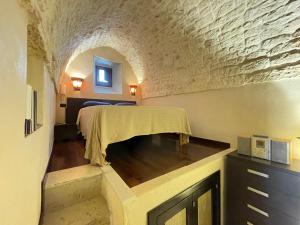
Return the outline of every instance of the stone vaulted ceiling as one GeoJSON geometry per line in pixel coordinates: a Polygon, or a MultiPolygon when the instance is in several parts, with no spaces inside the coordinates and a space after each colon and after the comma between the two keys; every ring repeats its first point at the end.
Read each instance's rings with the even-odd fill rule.
{"type": "Polygon", "coordinates": [[[55,80],[59,84],[59,78],[70,60],[74,59],[78,54],[91,48],[106,46],[114,48],[126,57],[142,86],[143,98],[193,92],[219,88],[240,86],[247,84],[300,76],[300,0],[129,0],[21,0],[34,18],[43,40],[48,61],[55,80]]]}

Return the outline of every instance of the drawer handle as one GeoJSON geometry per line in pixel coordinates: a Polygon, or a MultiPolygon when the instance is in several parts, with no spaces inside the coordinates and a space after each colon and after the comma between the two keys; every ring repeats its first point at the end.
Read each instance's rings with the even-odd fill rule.
{"type": "Polygon", "coordinates": [[[254,188],[248,186],[247,189],[247,190],[255,193],[259,195],[263,196],[267,198],[269,198],[269,194],[258,190],[254,188]]]}
{"type": "Polygon", "coordinates": [[[247,222],[246,224],[249,225],[254,225],[254,224],[248,221],[247,222]]]}
{"type": "Polygon", "coordinates": [[[269,217],[269,214],[253,206],[249,204],[247,204],[247,207],[260,214],[266,217],[269,217]]]}
{"type": "Polygon", "coordinates": [[[259,172],[251,169],[247,169],[247,172],[251,174],[257,175],[265,178],[269,178],[269,175],[264,173],[259,172]]]}

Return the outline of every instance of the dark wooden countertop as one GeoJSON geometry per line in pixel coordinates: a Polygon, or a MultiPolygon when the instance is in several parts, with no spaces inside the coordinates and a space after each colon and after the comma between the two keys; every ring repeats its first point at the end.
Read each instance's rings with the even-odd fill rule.
{"type": "Polygon", "coordinates": [[[126,141],[109,145],[107,152],[107,158],[113,168],[127,184],[130,188],[157,177],[193,163],[224,150],[230,148],[230,144],[193,137],[190,138],[190,143],[180,146],[178,139],[178,135],[161,134],[157,135],[139,136],[126,141]]]}

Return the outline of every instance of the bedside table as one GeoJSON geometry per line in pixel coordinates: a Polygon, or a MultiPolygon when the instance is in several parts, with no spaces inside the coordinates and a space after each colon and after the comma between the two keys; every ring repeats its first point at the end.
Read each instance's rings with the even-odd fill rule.
{"type": "Polygon", "coordinates": [[[56,141],[60,141],[76,139],[77,135],[78,135],[78,131],[77,126],[76,124],[56,124],[54,128],[54,140],[56,141]]]}

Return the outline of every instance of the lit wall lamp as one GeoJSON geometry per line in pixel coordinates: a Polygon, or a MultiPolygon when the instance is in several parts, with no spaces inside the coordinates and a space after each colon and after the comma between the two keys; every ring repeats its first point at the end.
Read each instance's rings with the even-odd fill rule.
{"type": "Polygon", "coordinates": [[[130,93],[133,97],[134,95],[135,97],[137,89],[137,85],[130,85],[130,93]]]}
{"type": "Polygon", "coordinates": [[[82,86],[83,80],[82,78],[73,77],[71,78],[73,87],[75,91],[80,91],[80,90],[82,86]]]}

